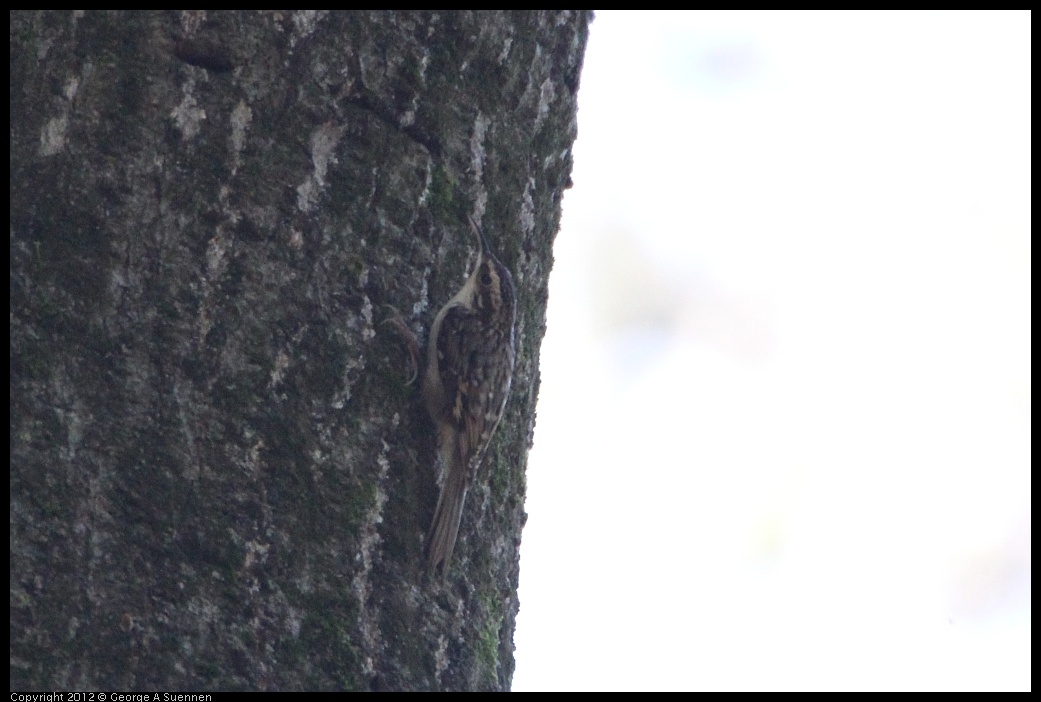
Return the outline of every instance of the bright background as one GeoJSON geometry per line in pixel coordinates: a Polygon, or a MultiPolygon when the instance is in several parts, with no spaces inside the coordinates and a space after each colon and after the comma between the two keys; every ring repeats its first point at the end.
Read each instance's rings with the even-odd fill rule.
{"type": "Polygon", "coordinates": [[[600,12],[592,25],[579,96],[579,137],[552,279],[535,442],[529,462],[514,689],[1029,689],[1031,645],[1030,314],[1030,13],[626,13],[600,12]]]}

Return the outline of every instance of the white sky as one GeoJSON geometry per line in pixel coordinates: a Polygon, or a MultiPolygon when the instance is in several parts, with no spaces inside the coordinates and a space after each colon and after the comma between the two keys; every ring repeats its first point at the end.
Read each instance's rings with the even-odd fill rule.
{"type": "Polygon", "coordinates": [[[528,521],[523,538],[515,689],[1030,689],[1030,634],[1030,13],[629,13],[599,12],[591,30],[581,85],[573,188],[564,199],[564,224],[557,239],[536,433],[528,470],[528,521]]]}

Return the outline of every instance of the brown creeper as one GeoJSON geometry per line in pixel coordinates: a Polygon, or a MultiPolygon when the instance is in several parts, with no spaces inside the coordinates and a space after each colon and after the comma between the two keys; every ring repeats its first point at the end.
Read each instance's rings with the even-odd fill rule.
{"type": "Polygon", "coordinates": [[[515,290],[510,272],[491,252],[483,232],[471,219],[471,223],[480,240],[481,252],[475,268],[464,285],[438,313],[431,328],[423,387],[424,401],[438,431],[438,454],[441,467],[441,491],[427,540],[428,568],[432,573],[440,565],[446,575],[457,537],[465,498],[503,411],[510,388],[515,358],[514,331],[516,312],[515,290]]]}

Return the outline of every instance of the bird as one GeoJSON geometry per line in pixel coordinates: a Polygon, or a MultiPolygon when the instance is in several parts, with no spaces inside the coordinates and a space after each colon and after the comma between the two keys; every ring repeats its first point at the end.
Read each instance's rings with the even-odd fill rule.
{"type": "Polygon", "coordinates": [[[515,360],[516,293],[511,272],[492,252],[482,228],[471,218],[470,223],[479,240],[480,254],[474,269],[460,289],[438,312],[430,330],[422,388],[425,406],[437,429],[438,462],[440,466],[440,494],[426,541],[427,571],[434,574],[439,568],[445,580],[457,540],[465,498],[485,455],[491,438],[502,416],[511,386],[515,360]]]}

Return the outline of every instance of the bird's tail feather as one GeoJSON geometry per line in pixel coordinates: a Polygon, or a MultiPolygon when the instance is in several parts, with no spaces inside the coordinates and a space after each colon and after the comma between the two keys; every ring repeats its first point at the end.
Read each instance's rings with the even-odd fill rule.
{"type": "Polygon", "coordinates": [[[459,528],[468,485],[466,470],[457,465],[446,466],[443,483],[432,523],[428,534],[427,547],[429,572],[434,573],[440,565],[442,571],[442,576],[446,576],[458,535],[459,528]]]}

